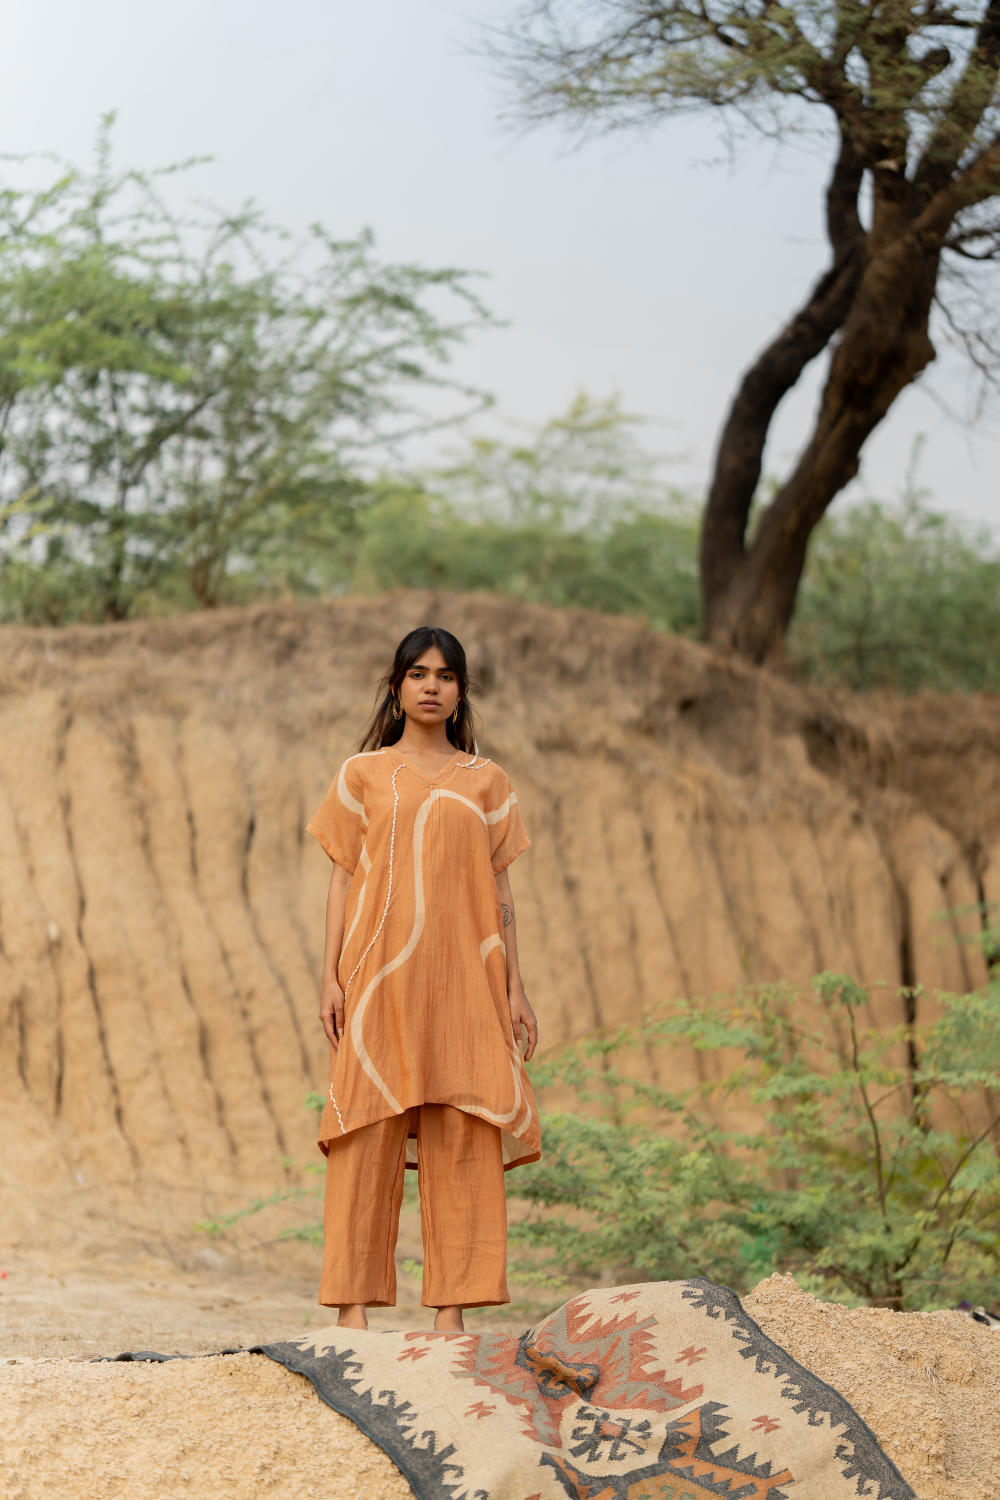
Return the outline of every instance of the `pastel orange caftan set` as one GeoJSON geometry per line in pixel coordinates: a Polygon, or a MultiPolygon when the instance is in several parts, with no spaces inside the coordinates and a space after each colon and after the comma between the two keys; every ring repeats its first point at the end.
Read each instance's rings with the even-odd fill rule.
{"type": "Polygon", "coordinates": [[[504,1170],[539,1158],[540,1134],[536,1104],[513,1033],[509,1010],[502,909],[494,877],[529,846],[515,795],[503,770],[489,759],[457,751],[435,777],[417,768],[394,746],[348,758],[308,827],[330,857],[351,874],[338,976],[345,995],[344,1035],[332,1057],[331,1081],[318,1142],[327,1155],[324,1254],[320,1303],[390,1305],[395,1303],[394,1251],[405,1166],[418,1166],[424,1248],[423,1305],[480,1305],[507,1302],[504,1170]]]}

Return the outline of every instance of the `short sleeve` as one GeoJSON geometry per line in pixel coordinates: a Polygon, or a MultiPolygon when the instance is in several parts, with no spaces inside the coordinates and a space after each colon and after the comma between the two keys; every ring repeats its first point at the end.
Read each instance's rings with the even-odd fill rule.
{"type": "Polygon", "coordinates": [[[316,838],[330,858],[350,873],[354,872],[360,855],[365,833],[363,796],[364,787],[355,759],[351,758],[344,763],[319,807],[307,825],[307,831],[316,838]]]}
{"type": "Polygon", "coordinates": [[[498,874],[531,845],[527,835],[516,795],[506,782],[506,797],[496,809],[488,814],[491,843],[491,861],[494,874],[498,874]]]}

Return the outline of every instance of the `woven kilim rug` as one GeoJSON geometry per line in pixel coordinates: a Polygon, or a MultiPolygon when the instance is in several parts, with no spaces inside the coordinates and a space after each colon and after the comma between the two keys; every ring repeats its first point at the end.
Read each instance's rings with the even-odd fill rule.
{"type": "Polygon", "coordinates": [[[843,1398],[766,1337],[730,1290],[700,1279],[591,1291],[574,1298],[535,1328],[517,1336],[423,1332],[355,1332],[332,1327],[321,1336],[262,1346],[260,1352],[308,1378],[324,1401],[356,1423],[398,1466],[419,1500],[742,1500],[917,1500],[866,1424],[843,1398]]]}

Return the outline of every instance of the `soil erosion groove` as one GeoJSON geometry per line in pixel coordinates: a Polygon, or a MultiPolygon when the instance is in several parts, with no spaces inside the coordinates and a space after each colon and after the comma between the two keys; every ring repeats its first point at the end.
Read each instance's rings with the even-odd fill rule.
{"type": "MultiPolygon", "coordinates": [[[[836,698],[627,622],[475,595],[391,595],[59,630],[5,627],[0,683],[0,1094],[8,1126],[0,1187],[15,1216],[26,1186],[60,1180],[202,1189],[275,1182],[283,1156],[310,1157],[313,1123],[301,1105],[307,1090],[325,1087],[326,1049],[316,1018],[316,975],[327,865],[301,829],[368,715],[373,685],[405,628],[438,618],[465,639],[474,673],[481,668],[482,749],[511,773],[534,844],[529,868],[513,872],[525,971],[547,1043],[636,1018],[647,1007],[686,994],[711,994],[757,980],[805,981],[821,966],[887,985],[873,994],[870,1019],[885,1027],[911,1020],[892,987],[922,984],[915,1007],[933,1007],[933,991],[981,983],[980,904],[1000,902],[1000,702],[989,698],[836,698]]],[[[678,1053],[673,1080],[695,1082],[706,1060],[678,1053]]]]}

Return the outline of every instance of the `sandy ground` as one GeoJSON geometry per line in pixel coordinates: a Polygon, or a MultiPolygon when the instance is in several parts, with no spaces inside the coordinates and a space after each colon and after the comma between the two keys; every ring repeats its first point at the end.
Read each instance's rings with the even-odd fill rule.
{"type": "MultiPolygon", "coordinates": [[[[253,1218],[218,1240],[190,1228],[293,1181],[286,1163],[315,1160],[315,1122],[303,1101],[326,1081],[327,1053],[314,1013],[327,869],[301,829],[367,715],[371,689],[402,629],[443,611],[470,648],[484,721],[483,747],[512,773],[536,845],[515,879],[523,962],[548,1044],[620,1023],[675,995],[717,992],[752,978],[803,980],[820,968],[848,969],[891,988],[872,992],[870,1024],[893,1027],[903,1018],[891,987],[912,967],[925,988],[965,989],[985,976],[974,938],[976,901],[1000,899],[1000,699],[840,702],[627,623],[478,598],[402,594],[59,631],[5,627],[0,677],[0,1095],[5,1131],[0,1161],[0,1497],[115,1497],[392,1497],[409,1491],[389,1462],[299,1380],[256,1355],[151,1366],[89,1363],[92,1357],[145,1348],[194,1355],[294,1336],[333,1319],[315,1304],[318,1249],[276,1240],[295,1215],[253,1218]]],[[[853,1401],[924,1500],[995,1500],[1000,1490],[1000,1337],[952,1313],[898,1315],[825,1306],[773,1277],[748,1300],[765,1330],[853,1401]]],[[[415,1280],[401,1276],[399,1307],[373,1315],[373,1328],[428,1326],[415,1280]]],[[[507,1311],[470,1315],[469,1328],[522,1327],[543,1310],[523,1297],[507,1311]]],[[[705,1061],[679,1050],[671,1061],[674,1083],[695,1082],[705,1061]]],[[[401,1235],[402,1256],[420,1254],[412,1214],[401,1235]]]]}
{"type": "Polygon", "coordinates": [[[1000,1332],[979,1325],[955,1310],[896,1313],[884,1309],[852,1308],[820,1302],[798,1288],[791,1276],[771,1276],[744,1299],[747,1309],[769,1335],[797,1360],[839,1390],[866,1421],[921,1500],[996,1500],[1000,1490],[1000,1332]]]}
{"type": "MultiPolygon", "coordinates": [[[[208,1198],[192,1191],[122,1193],[107,1186],[32,1193],[28,1213],[13,1195],[0,1193],[0,1358],[97,1357],[144,1349],[171,1354],[196,1354],[287,1338],[336,1320],[336,1313],[316,1303],[321,1252],[320,1245],[281,1237],[285,1231],[316,1219],[318,1200],[270,1207],[213,1236],[193,1226],[251,1198],[239,1187],[208,1198]]],[[[420,1280],[404,1264],[423,1256],[415,1194],[408,1192],[400,1219],[396,1308],[371,1310],[372,1328],[429,1327],[434,1313],[420,1305],[420,1280]]],[[[466,1321],[470,1328],[522,1328],[542,1310],[537,1300],[522,1295],[509,1309],[472,1310],[466,1321]]]]}
{"type": "MultiPolygon", "coordinates": [[[[273,1254],[233,1258],[210,1249],[198,1270],[196,1250],[185,1268],[169,1270],[155,1260],[134,1262],[117,1270],[81,1268],[58,1256],[47,1267],[36,1257],[6,1256],[0,1271],[0,1358],[95,1357],[139,1350],[191,1354],[235,1348],[292,1337],[337,1320],[335,1311],[317,1305],[315,1279],[308,1263],[317,1261],[317,1251],[284,1246],[273,1254]],[[279,1270],[273,1263],[287,1252],[289,1264],[279,1270]]],[[[434,1311],[420,1306],[419,1284],[399,1268],[399,1300],[396,1309],[372,1309],[369,1322],[373,1328],[430,1327],[434,1311]]],[[[523,1328],[530,1319],[530,1303],[517,1304],[524,1311],[473,1310],[466,1319],[470,1330],[523,1328]]]]}
{"type": "MultiPolygon", "coordinates": [[[[145,1350],[192,1355],[286,1339],[336,1320],[335,1312],[317,1305],[318,1246],[276,1239],[283,1215],[249,1221],[215,1239],[199,1233],[157,1238],[149,1203],[129,1215],[126,1205],[81,1194],[60,1211],[59,1199],[34,1198],[27,1221],[13,1201],[0,1202],[0,1225],[19,1225],[19,1248],[0,1250],[0,1495],[5,1500],[33,1500],[50,1493],[72,1500],[171,1500],[174,1496],[206,1500],[275,1494],[286,1500],[394,1500],[412,1493],[394,1465],[349,1422],[321,1403],[307,1382],[260,1356],[247,1354],[158,1365],[93,1363],[95,1358],[145,1350]],[[49,1218],[50,1244],[38,1250],[38,1221],[49,1218]]],[[[400,1265],[398,1307],[372,1311],[372,1328],[431,1326],[433,1312],[420,1306],[419,1282],[400,1265]]],[[[415,1211],[403,1209],[399,1259],[419,1254],[419,1224],[415,1211]]],[[[468,1327],[524,1327],[523,1312],[470,1313],[468,1327]]],[[[177,1221],[177,1200],[163,1205],[164,1219],[177,1221]]]]}
{"type": "MultiPolygon", "coordinates": [[[[199,1235],[148,1247],[94,1231],[80,1236],[84,1257],[66,1241],[45,1252],[13,1250],[0,1263],[0,1495],[18,1500],[56,1493],[67,1500],[160,1500],[279,1495],[286,1499],[395,1500],[412,1492],[396,1469],[351,1423],[324,1407],[306,1381],[255,1355],[191,1359],[168,1365],[92,1363],[94,1356],[147,1349],[192,1355],[291,1337],[335,1318],[315,1304],[316,1247],[257,1238],[246,1228],[213,1241],[199,1235]]],[[[898,1314],[819,1303],[787,1277],[771,1277],[745,1298],[748,1309],[771,1337],[846,1396],[865,1419],[923,1500],[995,1500],[1000,1452],[1000,1336],[954,1312],[898,1314]]],[[[400,1305],[373,1314],[373,1328],[428,1326],[432,1314],[419,1307],[419,1283],[400,1272],[400,1305]]],[[[525,1301],[503,1311],[489,1310],[469,1317],[469,1328],[519,1328],[537,1308],[525,1301]]],[[[412,1255],[418,1244],[415,1218],[405,1213],[400,1253],[412,1255]]]]}
{"type": "Polygon", "coordinates": [[[0,1405],[6,1434],[0,1454],[0,1491],[10,1500],[36,1500],[44,1494],[95,1500],[127,1495],[133,1500],[170,1500],[175,1496],[212,1497],[279,1495],[288,1500],[314,1500],[410,1497],[412,1492],[394,1465],[349,1422],[323,1405],[306,1382],[263,1357],[244,1354],[168,1365],[88,1365],[52,1360],[0,1366],[0,1405]]]}

